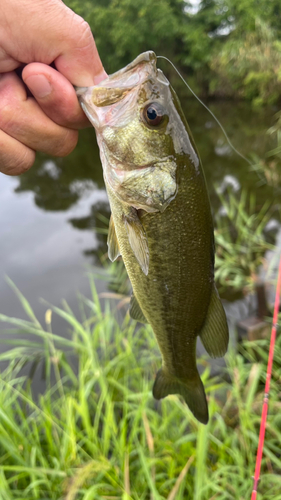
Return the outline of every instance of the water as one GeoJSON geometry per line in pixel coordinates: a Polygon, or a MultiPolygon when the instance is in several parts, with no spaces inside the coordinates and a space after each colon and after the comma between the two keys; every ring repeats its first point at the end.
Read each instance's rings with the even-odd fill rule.
{"type": "MultiPolygon", "coordinates": [[[[31,170],[18,178],[10,178],[0,174],[0,196],[2,207],[0,215],[0,312],[10,316],[25,317],[19,303],[5,280],[5,274],[10,277],[30,302],[40,321],[42,321],[47,306],[38,299],[42,297],[54,305],[59,305],[62,298],[66,299],[75,311],[77,291],[89,295],[87,269],[93,265],[99,265],[101,255],[106,252],[106,237],[94,228],[106,228],[104,220],[109,218],[109,207],[103,181],[102,172],[94,130],[89,129],[80,133],[79,145],[69,157],[62,159],[56,159],[43,155],[38,155],[36,162],[31,170]]],[[[201,156],[206,176],[213,212],[219,209],[219,200],[215,192],[215,186],[223,186],[230,183],[236,189],[243,187],[258,192],[258,199],[261,205],[267,199],[274,199],[275,193],[269,185],[259,186],[259,180],[256,174],[252,172],[247,164],[230,150],[221,131],[210,115],[195,100],[186,100],[183,107],[201,156]]],[[[273,109],[254,111],[244,103],[219,102],[211,105],[212,110],[222,122],[232,142],[245,156],[253,152],[262,156],[270,146],[270,139],[265,132],[273,122],[273,109]]],[[[57,318],[56,330],[59,334],[62,326],[57,318]]],[[[104,283],[99,283],[99,291],[106,289],[104,283]]]]}

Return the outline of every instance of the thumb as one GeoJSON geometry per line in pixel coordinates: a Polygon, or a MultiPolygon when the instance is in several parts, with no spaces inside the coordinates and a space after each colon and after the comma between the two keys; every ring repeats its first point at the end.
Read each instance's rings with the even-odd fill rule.
{"type": "Polygon", "coordinates": [[[57,69],[63,75],[75,86],[91,86],[99,82],[107,76],[103,68],[90,27],[84,19],[75,13],[60,0],[0,0],[1,9],[0,18],[0,61],[4,59],[9,72],[22,64],[38,62],[48,65],[54,62],[57,69]]]}
{"type": "Polygon", "coordinates": [[[79,104],[74,88],[67,78],[50,66],[40,63],[31,63],[24,68],[22,74],[22,78],[41,108],[47,116],[57,124],[68,128],[79,129],[90,125],[79,104]]]}
{"type": "Polygon", "coordinates": [[[95,85],[107,77],[106,73],[101,62],[92,33],[88,24],[79,16],[75,15],[74,18],[75,30],[73,34],[69,33],[69,37],[63,51],[54,61],[55,65],[59,72],[63,74],[73,85],[80,86],[90,86],[95,85]]]}

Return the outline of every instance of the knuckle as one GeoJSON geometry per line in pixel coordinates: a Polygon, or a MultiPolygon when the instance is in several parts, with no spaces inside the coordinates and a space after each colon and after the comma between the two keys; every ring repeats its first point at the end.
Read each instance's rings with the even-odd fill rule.
{"type": "Polygon", "coordinates": [[[31,168],[34,162],[35,158],[35,152],[26,148],[21,154],[17,154],[13,155],[11,153],[6,155],[1,162],[1,169],[4,174],[11,176],[15,176],[23,174],[31,168]]]}
{"type": "Polygon", "coordinates": [[[55,150],[51,153],[55,156],[62,157],[64,157],[70,154],[76,146],[78,141],[78,132],[74,130],[67,129],[66,131],[61,138],[57,143],[55,150]]]}
{"type": "Polygon", "coordinates": [[[73,29],[71,33],[71,37],[75,46],[80,48],[84,48],[91,44],[92,43],[93,37],[91,29],[88,23],[81,17],[77,15],[75,15],[75,29],[73,29]]]}
{"type": "Polygon", "coordinates": [[[2,96],[0,96],[0,129],[6,132],[7,134],[16,136],[22,132],[23,124],[24,120],[23,111],[23,107],[21,103],[15,99],[3,99],[2,101],[2,96]]]}
{"type": "Polygon", "coordinates": [[[26,153],[21,159],[18,163],[18,170],[20,174],[24,173],[30,169],[32,167],[35,160],[35,152],[31,151],[32,150],[27,150],[26,153]]]}
{"type": "Polygon", "coordinates": [[[1,99],[0,112],[0,125],[1,129],[5,130],[9,130],[15,122],[15,120],[17,112],[17,103],[16,103],[12,100],[1,99]]]}
{"type": "Polygon", "coordinates": [[[87,40],[90,38],[92,38],[92,32],[90,26],[82,17],[78,16],[78,21],[80,24],[80,34],[81,40],[87,40]]]}
{"type": "Polygon", "coordinates": [[[0,88],[0,125],[5,124],[10,125],[10,123],[14,121],[15,117],[21,110],[22,102],[24,99],[25,91],[21,83],[17,78],[16,74],[12,72],[13,73],[7,73],[2,76],[0,88]]]}

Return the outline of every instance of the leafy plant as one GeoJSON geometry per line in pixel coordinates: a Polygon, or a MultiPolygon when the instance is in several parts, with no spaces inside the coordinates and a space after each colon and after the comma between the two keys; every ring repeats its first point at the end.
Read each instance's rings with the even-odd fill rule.
{"type": "MultiPolygon", "coordinates": [[[[98,49],[105,68],[110,73],[126,65],[140,53],[147,50],[153,50],[159,55],[163,55],[171,59],[187,77],[195,91],[205,96],[230,96],[251,100],[256,106],[280,101],[280,62],[281,58],[280,41],[280,27],[279,0],[272,0],[266,3],[253,0],[202,0],[196,4],[181,0],[91,0],[82,3],[77,0],[66,0],[67,4],[88,21],[94,34],[98,49]]],[[[162,61],[161,65],[174,86],[182,85],[171,67],[162,61]]]]}
{"type": "Polygon", "coordinates": [[[281,112],[277,112],[275,116],[276,119],[274,125],[267,130],[267,134],[272,137],[275,143],[275,147],[269,151],[265,153],[264,159],[259,158],[257,155],[253,156],[253,169],[257,172],[259,176],[264,176],[264,182],[275,188],[275,189],[280,191],[281,185],[281,112]]]}
{"type": "Polygon", "coordinates": [[[218,212],[215,221],[216,225],[215,234],[216,248],[215,277],[219,287],[223,291],[229,289],[242,291],[248,293],[254,290],[258,277],[258,273],[260,266],[264,264],[264,256],[266,251],[275,248],[267,240],[264,231],[271,215],[270,202],[264,204],[258,211],[255,193],[248,194],[246,190],[242,191],[239,197],[230,191],[226,194],[221,193],[217,190],[222,206],[218,212]]]}
{"type": "Polygon", "coordinates": [[[276,33],[268,23],[266,23],[261,19],[256,19],[254,31],[247,31],[241,36],[230,36],[229,40],[224,44],[220,52],[213,58],[212,67],[216,73],[225,84],[227,96],[235,94],[239,96],[253,101],[254,105],[261,105],[273,103],[278,100],[280,93],[281,74],[280,70],[281,58],[281,45],[276,33]]]}
{"type": "MultiPolygon", "coordinates": [[[[28,320],[0,315],[1,323],[10,325],[8,342],[13,346],[0,355],[0,361],[8,362],[7,368],[2,371],[0,379],[0,487],[2,500],[102,500],[106,499],[139,500],[185,500],[189,498],[195,500],[239,500],[250,496],[254,468],[266,367],[267,340],[244,345],[244,357],[230,353],[227,359],[226,377],[211,379],[207,360],[199,360],[209,402],[210,420],[206,428],[198,423],[178,397],[172,396],[157,404],[151,394],[152,379],[159,366],[160,359],[158,349],[150,327],[136,325],[126,314],[121,328],[114,317],[116,302],[107,302],[103,309],[93,280],[90,276],[91,298],[79,297],[82,320],[76,318],[65,302],[63,308],[46,306],[45,325],[41,325],[29,304],[14,286],[28,320]],[[36,359],[43,363],[46,388],[38,397],[33,396],[32,379],[21,371],[36,359]],[[70,332],[64,337],[52,332],[53,315],[62,318],[70,332]],[[257,349],[260,361],[256,361],[257,349]]],[[[280,450],[281,428],[279,395],[281,390],[279,372],[281,360],[281,336],[277,341],[261,481],[258,489],[263,500],[281,500],[281,467],[280,450]]]]}

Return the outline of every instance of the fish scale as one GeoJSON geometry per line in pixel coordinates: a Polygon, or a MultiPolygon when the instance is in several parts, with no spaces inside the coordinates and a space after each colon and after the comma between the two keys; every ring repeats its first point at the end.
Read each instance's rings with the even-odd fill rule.
{"type": "Polygon", "coordinates": [[[151,324],[162,355],[162,367],[157,373],[153,388],[154,398],[160,399],[170,394],[178,394],[182,396],[197,419],[204,424],[208,422],[208,409],[204,388],[196,366],[196,342],[199,335],[209,355],[219,357],[225,353],[228,343],[228,329],[225,314],[214,283],[214,241],[211,211],[204,175],[198,153],[177,97],[163,73],[156,68],[156,55],[152,52],[146,52],[138,57],[125,68],[110,76],[98,86],[78,92],[82,107],[95,128],[101,155],[105,182],[112,213],[108,237],[109,255],[113,261],[121,254],[134,290],[129,311],[133,318],[151,324]]]}
{"type": "MultiPolygon", "coordinates": [[[[211,257],[212,247],[211,215],[209,204],[204,185],[200,177],[196,176],[198,186],[191,188],[190,206],[196,201],[196,214],[190,209],[193,221],[191,225],[182,200],[189,197],[190,186],[188,175],[181,176],[178,193],[176,197],[163,213],[148,214],[140,219],[146,233],[150,254],[150,260],[153,264],[147,276],[139,271],[139,265],[124,233],[122,204],[107,185],[119,246],[132,284],[135,295],[145,316],[152,327],[157,339],[166,369],[180,379],[193,378],[197,373],[195,354],[196,346],[196,339],[208,310],[212,286],[212,271],[210,263],[206,259],[206,251],[211,257]],[[197,229],[200,225],[200,239],[205,242],[198,245],[197,229]],[[169,293],[166,293],[165,284],[169,281],[169,293]],[[198,199],[201,199],[201,207],[198,211],[198,199]],[[196,260],[196,267],[191,263],[196,260]]],[[[191,161],[189,167],[194,170],[191,161]]]]}

